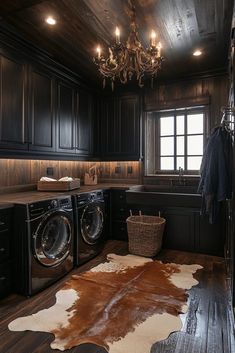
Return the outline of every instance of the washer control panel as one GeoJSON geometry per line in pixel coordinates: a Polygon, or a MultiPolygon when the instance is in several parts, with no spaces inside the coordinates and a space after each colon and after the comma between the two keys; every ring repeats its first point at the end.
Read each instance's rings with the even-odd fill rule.
{"type": "Polygon", "coordinates": [[[51,210],[59,209],[70,210],[72,209],[72,204],[71,197],[66,197],[64,198],[52,199],[40,201],[33,203],[29,204],[29,208],[30,218],[34,218],[43,214],[51,210]]]}

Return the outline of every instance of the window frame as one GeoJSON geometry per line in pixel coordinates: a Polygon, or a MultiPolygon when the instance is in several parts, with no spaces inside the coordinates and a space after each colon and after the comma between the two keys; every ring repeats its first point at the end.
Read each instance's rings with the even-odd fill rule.
{"type": "MultiPolygon", "coordinates": [[[[184,157],[184,164],[183,175],[199,175],[199,170],[187,169],[187,157],[195,157],[200,155],[188,155],[187,142],[187,136],[194,136],[203,135],[203,150],[205,145],[207,135],[209,118],[208,120],[208,106],[204,105],[199,106],[187,107],[175,109],[162,110],[153,112],[146,112],[152,114],[150,118],[154,127],[153,139],[155,142],[155,157],[156,159],[154,164],[155,170],[154,174],[150,174],[148,171],[147,148],[148,141],[147,140],[147,128],[145,131],[145,176],[168,175],[178,175],[179,171],[176,167],[176,157],[184,157]],[[160,157],[161,159],[160,142],[161,138],[160,131],[160,117],[174,116],[174,134],[164,135],[164,137],[173,137],[174,141],[174,152],[173,156],[174,162],[174,169],[168,170],[170,169],[162,170],[160,168],[160,157]],[[191,114],[200,114],[201,112],[203,115],[203,134],[198,133],[190,134],[187,133],[187,116],[191,114]],[[176,134],[176,115],[184,115],[184,134],[176,134]],[[176,146],[177,136],[184,136],[185,139],[184,144],[184,155],[176,155],[176,146]]],[[[146,127],[148,123],[148,116],[147,114],[146,127]]],[[[164,155],[164,157],[169,157],[169,155],[164,155]]]]}

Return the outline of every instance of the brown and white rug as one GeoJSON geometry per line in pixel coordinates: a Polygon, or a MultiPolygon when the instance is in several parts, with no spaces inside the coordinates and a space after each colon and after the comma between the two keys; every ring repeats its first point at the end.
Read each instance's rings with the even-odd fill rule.
{"type": "Polygon", "coordinates": [[[9,324],[10,331],[23,331],[27,330],[53,333],[56,339],[50,344],[53,349],[65,350],[84,343],[93,343],[105,348],[109,353],[149,353],[152,345],[157,341],[167,338],[170,333],[181,329],[182,323],[179,315],[187,310],[187,290],[198,283],[193,277],[193,273],[202,268],[200,265],[180,265],[172,263],[163,264],[162,262],[132,255],[120,256],[110,253],[107,257],[108,261],[93,268],[89,271],[78,275],[74,275],[56,295],[56,303],[51,307],[29,316],[18,318],[9,324]]]}

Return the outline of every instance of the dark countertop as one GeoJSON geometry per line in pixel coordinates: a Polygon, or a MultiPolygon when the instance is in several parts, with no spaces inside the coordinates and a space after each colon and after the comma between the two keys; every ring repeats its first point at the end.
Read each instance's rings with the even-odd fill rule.
{"type": "Polygon", "coordinates": [[[11,208],[15,206],[14,205],[13,203],[3,202],[5,203],[1,202],[0,203],[0,210],[5,209],[11,208]]]}
{"type": "Polygon", "coordinates": [[[90,186],[82,185],[79,189],[75,189],[71,191],[65,191],[61,192],[55,191],[49,192],[51,191],[39,191],[35,190],[31,191],[25,191],[13,193],[0,194],[0,207],[4,203],[6,207],[12,207],[12,204],[26,204],[31,203],[37,201],[45,200],[67,195],[71,195],[81,193],[89,192],[97,190],[120,189],[129,189],[137,184],[132,184],[110,183],[98,183],[100,184],[90,186]]]}

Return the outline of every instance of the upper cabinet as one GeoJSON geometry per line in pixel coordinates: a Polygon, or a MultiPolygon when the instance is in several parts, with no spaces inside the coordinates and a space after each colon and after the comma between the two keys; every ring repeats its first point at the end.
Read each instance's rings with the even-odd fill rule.
{"type": "Polygon", "coordinates": [[[75,153],[76,126],[75,113],[75,94],[74,89],[66,85],[59,81],[57,95],[58,99],[57,110],[57,130],[56,134],[57,138],[57,152],[68,153],[75,153]]]}
{"type": "Polygon", "coordinates": [[[92,121],[93,103],[91,95],[87,92],[81,90],[77,91],[74,88],[60,82],[58,85],[58,90],[57,119],[57,134],[56,132],[57,140],[57,152],[60,152],[74,154],[82,156],[90,156],[92,148],[92,121]]]}
{"type": "Polygon", "coordinates": [[[92,150],[92,114],[94,113],[93,108],[92,96],[88,92],[80,90],[78,91],[76,96],[77,104],[77,115],[76,120],[77,118],[76,141],[76,145],[77,153],[87,156],[91,154],[92,150]]]}
{"type": "Polygon", "coordinates": [[[26,108],[27,108],[25,99],[26,93],[26,65],[16,58],[7,57],[2,55],[0,58],[0,98],[0,148],[13,149],[19,149],[17,150],[27,149],[26,115],[27,113],[26,108]]]}
{"type": "Polygon", "coordinates": [[[118,111],[117,109],[119,127],[120,141],[120,151],[121,155],[126,156],[131,159],[139,159],[140,155],[140,116],[139,97],[136,95],[130,95],[128,96],[124,96],[119,98],[118,103],[118,111]]]}
{"type": "Polygon", "coordinates": [[[140,157],[140,110],[139,95],[124,95],[122,96],[112,96],[104,100],[101,110],[101,138],[102,156],[104,159],[123,160],[138,160],[140,157]]]}
{"type": "Polygon", "coordinates": [[[107,98],[103,102],[100,109],[101,127],[100,132],[101,130],[101,137],[100,141],[102,157],[108,159],[111,157],[117,158],[120,152],[120,134],[118,121],[117,108],[117,100],[113,97],[107,98]]]}
{"type": "Polygon", "coordinates": [[[29,97],[31,98],[29,101],[30,108],[29,113],[29,149],[37,151],[55,151],[55,82],[53,78],[48,74],[42,71],[33,70],[30,71],[29,82],[31,88],[29,97]]]}
{"type": "Polygon", "coordinates": [[[58,75],[47,69],[44,65],[25,63],[15,56],[0,54],[0,142],[1,154],[18,155],[35,157],[44,156],[59,158],[65,156],[70,159],[91,157],[93,145],[93,137],[92,132],[94,108],[93,107],[93,98],[91,93],[81,88],[77,88],[76,84],[68,79],[63,79],[62,75],[58,75]]]}
{"type": "Polygon", "coordinates": [[[140,156],[140,106],[138,94],[111,94],[105,98],[102,93],[98,95],[83,86],[74,78],[56,68],[51,67],[36,57],[32,58],[23,58],[23,53],[13,52],[0,48],[0,136],[0,154],[4,156],[18,156],[30,158],[81,159],[96,158],[107,160],[138,160],[140,156]]]}

